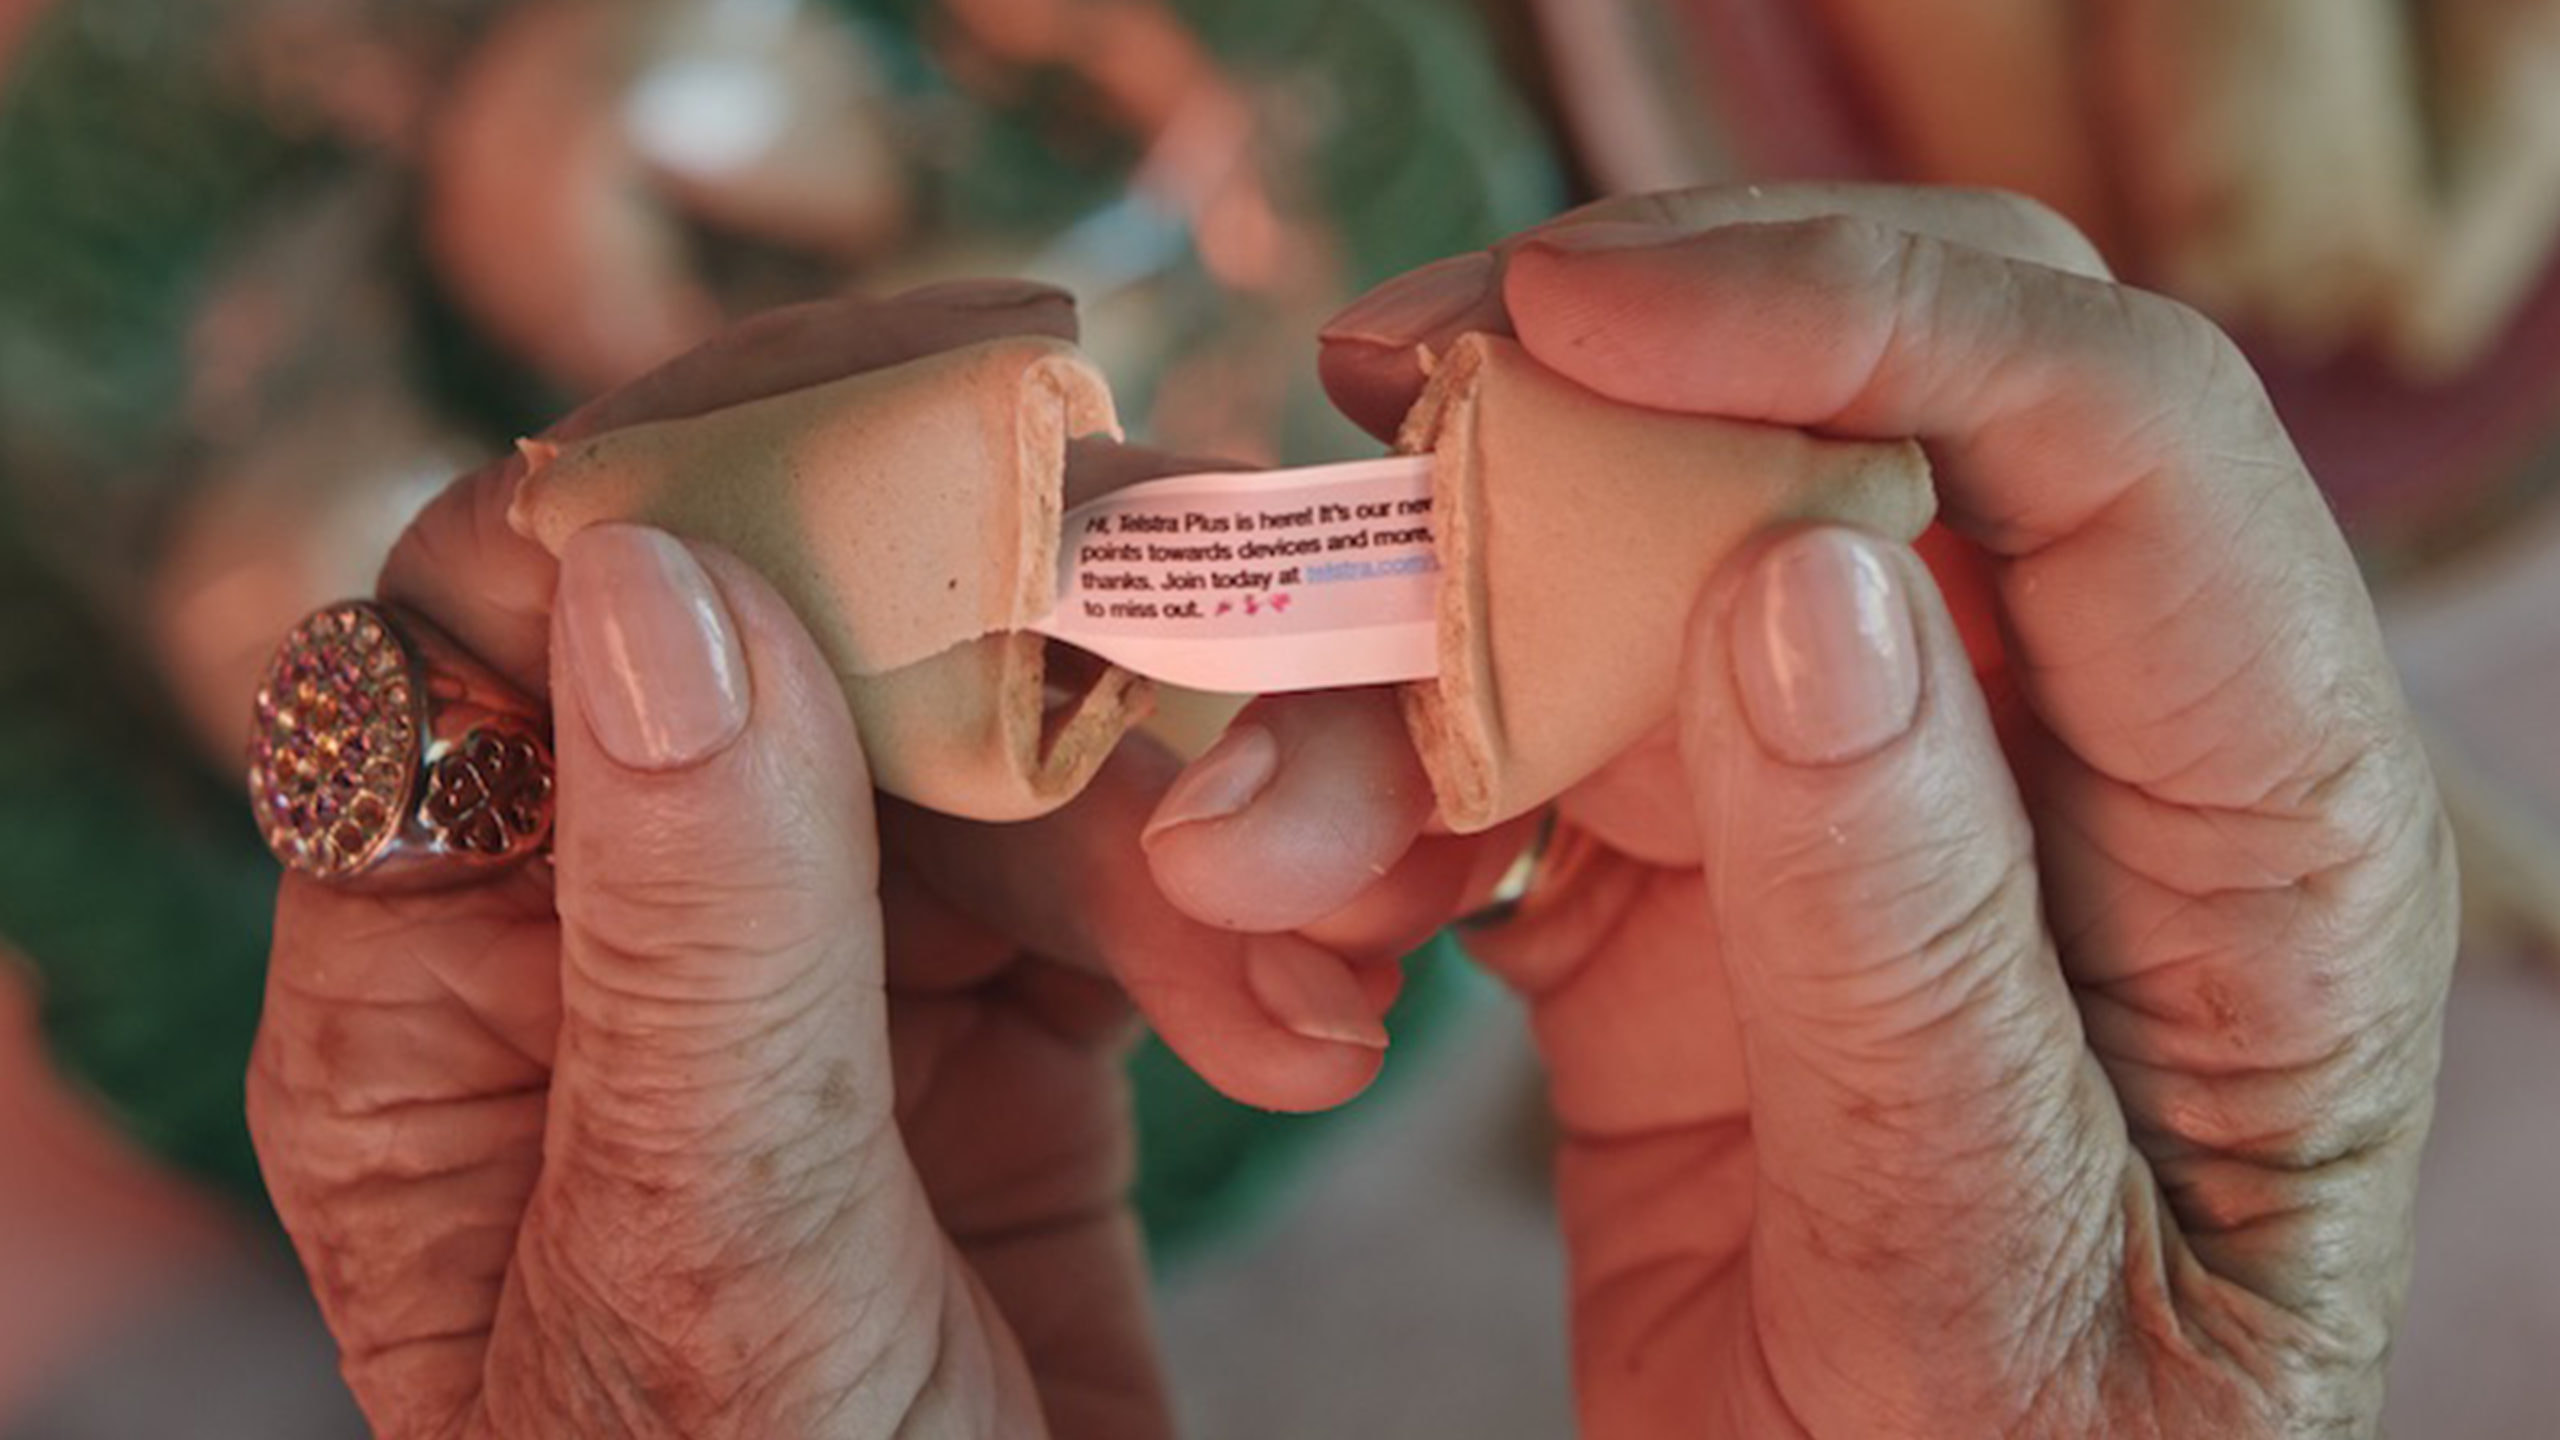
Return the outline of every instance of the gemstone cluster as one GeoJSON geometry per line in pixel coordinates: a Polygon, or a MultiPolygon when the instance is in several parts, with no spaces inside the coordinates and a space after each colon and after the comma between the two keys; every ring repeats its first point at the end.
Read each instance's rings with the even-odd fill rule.
{"type": "Polygon", "coordinates": [[[370,604],[350,601],[320,610],[299,624],[273,659],[256,696],[248,780],[254,812],[270,847],[290,865],[325,880],[360,870],[395,836],[406,813],[416,775],[421,723],[418,683],[408,655],[384,618],[370,604]]]}

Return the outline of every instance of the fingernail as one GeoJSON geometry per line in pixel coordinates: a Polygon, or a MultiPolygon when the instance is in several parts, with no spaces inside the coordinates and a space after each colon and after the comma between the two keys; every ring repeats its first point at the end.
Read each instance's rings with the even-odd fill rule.
{"type": "Polygon", "coordinates": [[[1003,310],[1043,303],[1073,303],[1073,294],[1059,287],[1040,282],[1016,279],[972,279],[933,283],[908,290],[895,297],[896,303],[928,305],[948,309],[979,310],[1003,310]]]}
{"type": "Polygon", "coordinates": [[[1309,943],[1291,938],[1254,943],[1247,953],[1245,971],[1249,989],[1268,1015],[1287,1030],[1306,1039],[1385,1050],[1390,1038],[1346,961],[1309,943]]]}
{"type": "Polygon", "coordinates": [[[1859,758],[1907,731],[1916,713],[1920,684],[1917,644],[1897,568],[1870,538],[1837,526],[1803,530],[1778,542],[1762,557],[1737,602],[1733,623],[1734,663],[1744,711],[1761,743],[1784,761],[1800,765],[1832,764],[1859,758]]]}
{"type": "Polygon", "coordinates": [[[562,552],[558,597],[564,658],[592,733],[609,756],[630,769],[667,770],[697,762],[725,748],[742,731],[749,710],[748,671],[730,617],[707,573],[680,542],[664,532],[634,524],[593,526],[573,536],[562,552]]]}
{"type": "Polygon", "coordinates": [[[1575,253],[1644,248],[1672,243],[1692,233],[1672,226],[1632,221],[1595,221],[1578,224],[1562,224],[1523,238],[1520,247],[1575,253]]]}
{"type": "Polygon", "coordinates": [[[1175,827],[1223,818],[1240,812],[1266,788],[1276,771],[1279,757],[1277,742],[1270,730],[1255,723],[1233,725],[1218,743],[1192,763],[1166,792],[1142,833],[1142,844],[1175,827]]]}
{"type": "Polygon", "coordinates": [[[1338,313],[1319,332],[1322,341],[1357,341],[1404,346],[1459,318],[1489,297],[1496,282],[1496,262],[1490,253],[1476,252],[1428,264],[1376,287],[1338,313]]]}

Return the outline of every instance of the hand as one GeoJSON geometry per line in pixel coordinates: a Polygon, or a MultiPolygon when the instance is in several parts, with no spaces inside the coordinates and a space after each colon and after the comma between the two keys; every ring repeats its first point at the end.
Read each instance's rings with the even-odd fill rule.
{"type": "MultiPolygon", "coordinates": [[[[1775,187],[1621,201],[1386,286],[1329,329],[1325,375],[1345,412],[1383,432],[1415,394],[1414,348],[1474,327],[1507,330],[1558,372],[1628,402],[1927,444],[1949,528],[1946,592],[1911,550],[1837,527],[1786,531],[1702,571],[1690,646],[1678,707],[1655,736],[1560,801],[1557,844],[1526,910],[1470,947],[1528,999],[1565,1138],[1559,1174],[1584,1429],[1592,1435],[2370,1434],[2405,1279],[2414,1173],[2428,1117],[2453,936],[2452,860],[2435,796],[2349,554],[2249,372],[2223,337],[2183,307],[2109,283],[2087,245],[2040,210],[1993,195],[1775,187]],[[1978,679],[1949,601],[1977,619],[1978,679]]],[[[1295,836],[1301,796],[1409,783],[1409,754],[1361,778],[1309,742],[1238,812],[1151,835],[1158,877],[1195,914],[1239,912],[1246,869],[1324,862],[1295,836]]],[[[1340,870],[1323,904],[1373,914],[1451,913],[1520,842],[1426,836],[1378,882],[1340,870]]],[[[1247,723],[1282,735],[1339,737],[1380,721],[1311,695],[1264,702],[1247,723]]],[[[1299,924],[1304,914],[1264,906],[1255,923],[1299,924]]]]}
{"type": "MultiPolygon", "coordinates": [[[[1176,767],[1164,752],[1133,740],[1075,806],[1026,826],[969,826],[873,797],[837,685],[772,590],[729,558],[638,527],[598,527],[553,558],[506,528],[512,462],[463,478],[420,518],[388,562],[380,586],[554,709],[559,791],[555,863],[462,891],[384,899],[287,880],[247,1101],[265,1172],[370,1420],[384,1436],[933,1434],[1146,1437],[1168,1431],[1127,1192],[1131,1152],[1119,1064],[1128,989],[1168,1040],[1235,1095],[1269,1106],[1307,1108],[1347,1099],[1376,1072],[1392,969],[1353,970],[1312,940],[1218,933],[1167,908],[1147,875],[1137,833],[1176,767]]],[[[883,303],[831,303],[766,316],[571,416],[554,438],[699,411],[1003,333],[1074,334],[1064,296],[1022,286],[962,286],[883,303]]]]}

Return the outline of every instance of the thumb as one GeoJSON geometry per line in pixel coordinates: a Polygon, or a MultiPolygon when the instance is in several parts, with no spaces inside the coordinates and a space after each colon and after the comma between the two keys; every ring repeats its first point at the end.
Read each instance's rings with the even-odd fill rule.
{"type": "Polygon", "coordinates": [[[2093,1271],[2058,1248],[2098,1243],[2129,1151],[2042,924],[2030,828],[1954,625],[1916,554],[1846,527],[1811,527],[1784,533],[1744,553],[1718,577],[1693,620],[1682,700],[1682,742],[1705,844],[1708,901],[1739,1014],[1761,1180],[1754,1258],[1773,1282],[1754,1290],[1765,1321],[1814,1342],[1814,1361],[1914,1389],[1915,1415],[1952,1397],[1927,1395],[1980,1365],[1932,1369],[1907,1362],[1935,1345],[1968,1346],[2033,1310],[2019,1288],[2093,1271]]]}
{"type": "Polygon", "coordinates": [[[553,1144],[596,1142],[595,1159],[623,1159],[626,1144],[657,1152],[752,1101],[757,1127],[843,1134],[887,1124],[877,846],[863,761],[840,698],[779,600],[741,568],[647,527],[605,524],[576,535],[562,553],[552,642],[561,793],[555,858],[563,956],[563,1016],[552,1118],[576,1120],[553,1144]]]}
{"type": "MultiPolygon", "coordinates": [[[[563,548],[552,633],[559,793],[555,857],[562,954],[562,1015],[541,1175],[510,1296],[522,1321],[544,1329],[544,1302],[572,1306],[649,1394],[679,1399],[702,1390],[703,1369],[761,1353],[809,1356],[879,1378],[881,1393],[912,1395],[934,1371],[934,1349],[983,1331],[935,1323],[969,1304],[897,1134],[892,1107],[876,840],[866,768],[843,700],[805,631],[771,590],[737,562],[644,527],[606,524],[579,533],[563,548]],[[810,1263],[814,1236],[828,1255],[865,1257],[862,1266],[810,1263]]],[[[952,1357],[971,1368],[1018,1369],[1018,1358],[981,1353],[952,1357]]]]}

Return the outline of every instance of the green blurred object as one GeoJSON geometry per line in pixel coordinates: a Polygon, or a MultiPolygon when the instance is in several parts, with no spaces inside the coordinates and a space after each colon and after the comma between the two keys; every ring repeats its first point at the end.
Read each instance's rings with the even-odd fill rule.
{"type": "Polygon", "coordinates": [[[262,996],[270,913],[277,875],[235,790],[191,764],[192,747],[147,677],[116,660],[124,650],[29,551],[14,517],[0,518],[0,934],[38,966],[40,1017],[60,1062],[139,1145],[239,1198],[262,1196],[242,1116],[242,1075],[262,996]]]}
{"type": "MultiPolygon", "coordinates": [[[[267,216],[349,183],[412,184],[408,157],[366,148],[257,82],[243,59],[268,5],[199,6],[172,0],[58,0],[22,49],[0,100],[0,439],[0,935],[36,965],[43,1023],[60,1063],[135,1141],[250,1204],[263,1201],[241,1114],[241,1079],[259,1005],[275,875],[228,776],[208,773],[148,665],[140,621],[156,545],[206,446],[190,415],[189,335],[222,265],[267,216]]],[[[1350,290],[1541,218],[1560,202],[1559,169],[1532,113],[1504,81],[1471,7],[1453,0],[1171,0],[1167,7],[1260,102],[1290,110],[1312,163],[1310,203],[1332,222],[1350,290]]],[[[993,100],[959,88],[937,68],[935,41],[953,22],[928,0],[832,0],[870,41],[887,84],[938,123],[936,147],[911,159],[928,218],[919,243],[982,233],[1046,240],[1113,208],[1126,195],[1134,145],[1090,123],[1070,78],[1031,74],[993,100]]],[[[1158,1254],[1179,1258],[1246,1217],[1340,1120],[1272,1116],[1224,1102],[1151,1040],[1131,1061],[1141,1130],[1140,1206],[1158,1254]]],[[[559,400],[485,343],[447,301],[415,245],[382,261],[410,298],[406,350],[419,392],[455,427],[497,446],[559,400]]],[[[1456,1012],[1467,983],[1450,945],[1418,954],[1395,1023],[1399,1072],[1456,1012]]],[[[481,0],[365,4],[350,11],[427,50],[437,72],[498,7],[481,0]]],[[[1176,254],[1165,343],[1214,330],[1220,296],[1192,256],[1176,254]]],[[[1327,422],[1310,376],[1299,378],[1282,420],[1293,433],[1327,422]]]]}
{"type": "Polygon", "coordinates": [[[284,135],[210,73],[220,7],[59,3],[39,22],[0,95],[0,274],[10,278],[0,289],[0,471],[12,492],[43,508],[27,518],[46,527],[50,558],[88,572],[136,568],[182,452],[187,329],[211,264],[244,224],[326,177],[332,147],[284,135]]]}

